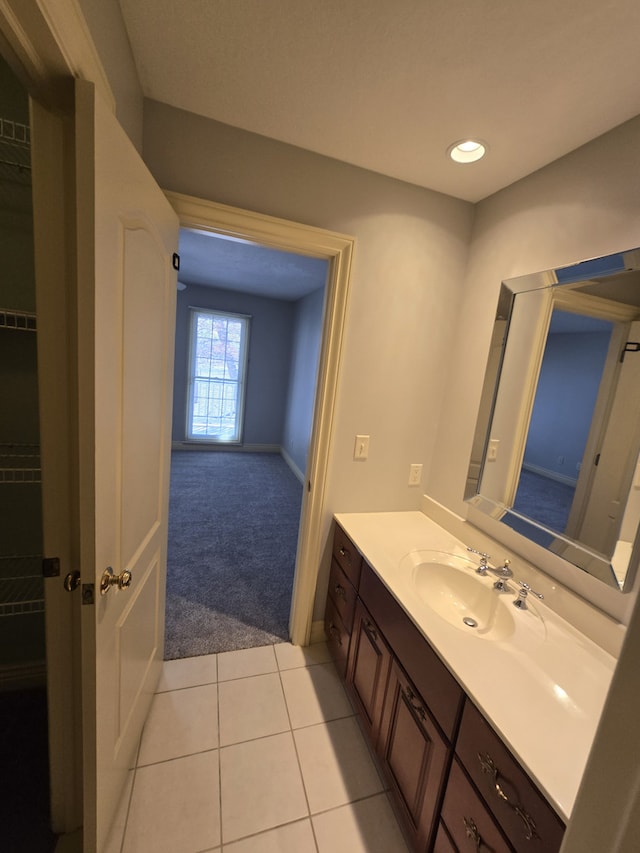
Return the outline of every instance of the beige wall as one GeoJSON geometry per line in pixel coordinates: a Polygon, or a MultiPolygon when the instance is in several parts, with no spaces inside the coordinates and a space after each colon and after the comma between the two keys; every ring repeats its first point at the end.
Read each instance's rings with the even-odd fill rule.
{"type": "MultiPolygon", "coordinates": [[[[464,517],[463,488],[472,440],[500,282],[506,278],[569,264],[583,259],[640,246],[640,171],[637,164],[640,145],[640,116],[476,205],[475,220],[451,360],[449,379],[439,415],[439,426],[432,463],[426,482],[426,490],[433,498],[464,517]]],[[[587,578],[579,578],[579,592],[597,601],[626,623],[633,601],[587,578]]]]}
{"type": "MultiPolygon", "coordinates": [[[[161,187],[355,236],[356,244],[328,475],[326,532],[332,512],[419,509],[421,489],[407,485],[410,463],[430,465],[451,344],[454,336],[473,215],[472,205],[186,113],[158,103],[146,101],[144,121],[144,159],[161,187]],[[371,435],[369,461],[352,461],[355,434],[371,435]]],[[[321,579],[315,618],[321,617],[326,579],[321,579]]]]}
{"type": "Polygon", "coordinates": [[[137,149],[141,152],[143,133],[142,129],[143,99],[142,91],[118,0],[78,0],[101,61],[109,80],[116,103],[116,114],[119,122],[137,149]]]}

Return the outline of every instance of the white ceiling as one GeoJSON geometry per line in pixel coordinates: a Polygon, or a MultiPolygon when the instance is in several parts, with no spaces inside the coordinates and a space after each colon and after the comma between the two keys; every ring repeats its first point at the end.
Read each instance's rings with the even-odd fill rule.
{"type": "Polygon", "coordinates": [[[145,96],[253,132],[470,201],[478,201],[640,113],[640,0],[306,0],[120,0],[145,96]],[[453,141],[477,135],[489,144],[489,154],[479,164],[461,165],[447,161],[446,150],[453,141]]]}
{"type": "Polygon", "coordinates": [[[326,282],[329,263],[325,260],[302,256],[277,250],[238,239],[190,229],[181,229],[179,244],[180,264],[179,281],[184,284],[216,287],[287,301],[295,301],[324,286],[326,282]]]}

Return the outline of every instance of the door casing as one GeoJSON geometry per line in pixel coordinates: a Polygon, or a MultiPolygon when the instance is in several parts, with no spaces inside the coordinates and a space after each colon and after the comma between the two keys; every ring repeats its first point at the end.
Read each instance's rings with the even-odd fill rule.
{"type": "Polygon", "coordinates": [[[333,410],[336,395],[341,349],[348,301],[350,272],[354,243],[350,236],[174,192],[164,191],[178,215],[181,227],[236,237],[280,250],[329,260],[329,272],[326,288],[322,335],[312,430],[304,489],[289,628],[291,641],[297,645],[307,645],[312,638],[312,619],[318,573],[323,545],[323,533],[326,511],[324,498],[331,441],[333,410]]]}

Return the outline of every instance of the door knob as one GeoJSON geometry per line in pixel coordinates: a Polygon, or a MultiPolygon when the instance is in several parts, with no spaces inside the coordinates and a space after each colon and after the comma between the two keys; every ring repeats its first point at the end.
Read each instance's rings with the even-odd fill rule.
{"type": "Polygon", "coordinates": [[[100,589],[101,595],[105,595],[112,586],[117,586],[118,589],[126,589],[131,585],[132,579],[132,574],[130,570],[124,569],[120,574],[116,575],[111,567],[107,567],[103,573],[100,584],[100,589]]]}
{"type": "Polygon", "coordinates": [[[80,572],[76,570],[68,573],[65,577],[63,583],[64,589],[68,592],[72,592],[77,589],[81,582],[80,572]]]}

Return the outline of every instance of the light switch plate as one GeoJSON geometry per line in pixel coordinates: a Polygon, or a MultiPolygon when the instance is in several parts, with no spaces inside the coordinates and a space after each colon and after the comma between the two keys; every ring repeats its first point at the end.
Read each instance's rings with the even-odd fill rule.
{"type": "Polygon", "coordinates": [[[408,485],[419,485],[421,481],[422,471],[423,467],[422,463],[414,463],[410,465],[408,485]]]}
{"type": "Polygon", "coordinates": [[[356,435],[355,439],[354,454],[353,458],[357,461],[364,461],[368,458],[370,435],[356,435]]]}

